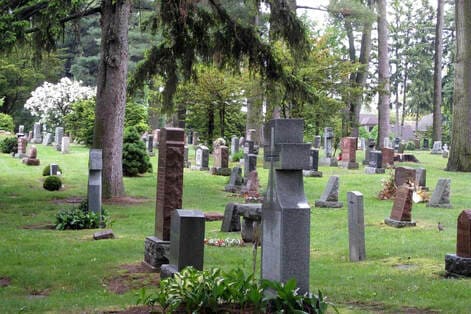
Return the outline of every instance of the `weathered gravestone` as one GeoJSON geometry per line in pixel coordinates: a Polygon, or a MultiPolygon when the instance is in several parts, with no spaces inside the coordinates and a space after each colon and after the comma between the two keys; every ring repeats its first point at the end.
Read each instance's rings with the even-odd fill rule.
{"type": "Polygon", "coordinates": [[[348,218],[349,240],[349,257],[351,262],[366,260],[365,235],[364,216],[363,199],[363,194],[357,191],[347,192],[348,212],[348,218]]]}
{"type": "Polygon", "coordinates": [[[422,148],[425,150],[428,150],[430,147],[429,140],[426,138],[423,139],[423,144],[422,148]]]}
{"type": "Polygon", "coordinates": [[[234,161],[235,154],[239,151],[239,138],[237,136],[233,136],[231,139],[231,160],[234,161]]]}
{"type": "Polygon", "coordinates": [[[219,145],[215,147],[213,155],[214,159],[214,166],[211,170],[212,174],[224,176],[229,176],[232,169],[228,168],[229,160],[229,150],[227,146],[221,145],[219,145]]]}
{"type": "Polygon", "coordinates": [[[20,158],[28,157],[26,154],[26,150],[28,142],[26,138],[23,135],[22,137],[18,137],[17,143],[17,152],[15,155],[15,157],[20,158]]]}
{"type": "Polygon", "coordinates": [[[64,132],[64,128],[62,127],[56,127],[55,132],[55,139],[54,139],[56,150],[61,151],[62,145],[62,140],[64,132]]]}
{"type": "Polygon", "coordinates": [[[37,150],[35,146],[33,145],[32,145],[29,151],[29,152],[28,156],[22,159],[22,162],[26,164],[27,165],[38,166],[40,165],[40,161],[41,160],[37,159],[37,150]]]}
{"type": "Polygon", "coordinates": [[[318,171],[319,155],[319,150],[317,149],[310,149],[310,160],[309,164],[311,169],[307,170],[303,170],[303,176],[308,177],[322,177],[322,172],[318,171]]]}
{"type": "Polygon", "coordinates": [[[445,259],[445,270],[449,276],[462,276],[471,277],[471,210],[468,209],[461,212],[458,218],[457,227],[457,239],[456,254],[446,254],[445,259]]]}
{"type": "Polygon", "coordinates": [[[241,230],[240,218],[237,212],[237,204],[231,202],[227,204],[226,205],[224,213],[224,216],[221,227],[221,232],[236,232],[241,230]]]}
{"type": "Polygon", "coordinates": [[[444,144],[443,146],[442,157],[444,158],[448,158],[449,156],[449,149],[447,144],[444,144]]]}
{"type": "Polygon", "coordinates": [[[428,190],[428,188],[426,185],[426,169],[424,168],[416,168],[416,177],[415,181],[416,183],[417,189],[426,190],[428,190]]]}
{"type": "Polygon", "coordinates": [[[309,288],[310,224],[310,209],[305,196],[304,191],[302,169],[309,169],[309,154],[310,144],[303,144],[303,119],[276,119],[270,121],[265,128],[265,167],[270,168],[268,186],[262,209],[262,255],[261,278],[283,282],[294,278],[301,294],[308,292],[309,288]]]}
{"type": "Polygon", "coordinates": [[[191,162],[190,162],[188,157],[189,153],[189,147],[188,145],[184,145],[184,167],[186,168],[190,168],[191,166],[191,162]]]}
{"type": "Polygon", "coordinates": [[[396,186],[399,187],[403,185],[403,184],[407,184],[409,186],[415,186],[416,175],[416,171],[414,168],[408,167],[397,167],[395,168],[394,181],[396,186]]]}
{"type": "Polygon", "coordinates": [[[370,152],[374,150],[376,144],[374,139],[369,138],[367,144],[365,148],[365,156],[363,162],[364,165],[369,165],[370,152]]]}
{"type": "Polygon", "coordinates": [[[412,220],[411,212],[412,208],[412,201],[413,189],[405,185],[403,185],[397,189],[396,195],[394,201],[392,210],[389,218],[386,218],[384,221],[387,225],[398,228],[405,227],[411,227],[416,226],[416,222],[412,220]]]}
{"type": "Polygon", "coordinates": [[[445,178],[440,178],[438,181],[436,186],[429,201],[426,206],[428,207],[451,208],[452,208],[450,201],[451,183],[451,179],[445,178]]]}
{"type": "Polygon", "coordinates": [[[440,141],[434,141],[433,146],[431,152],[431,154],[442,154],[443,150],[442,149],[442,142],[440,141]]]}
{"type": "Polygon", "coordinates": [[[53,141],[53,138],[51,133],[47,132],[43,137],[43,141],[42,144],[45,145],[51,145],[53,141]]]}
{"type": "MultiPolygon", "coordinates": [[[[88,184],[87,197],[88,209],[94,213],[98,213],[101,218],[102,202],[102,171],[103,167],[102,150],[100,149],[90,149],[89,156],[89,171],[88,184]]],[[[52,164],[51,167],[52,170],[52,164]]]]}
{"type": "Polygon", "coordinates": [[[383,167],[386,167],[390,166],[390,167],[394,166],[394,151],[392,148],[384,147],[381,149],[382,155],[382,161],[383,167]]]}
{"type": "Polygon", "coordinates": [[[341,139],[342,155],[342,157],[341,166],[348,169],[358,169],[360,165],[356,162],[356,158],[357,138],[355,137],[345,137],[341,139]]]}
{"type": "Polygon", "coordinates": [[[339,187],[339,176],[334,175],[330,177],[322,195],[321,195],[320,199],[315,201],[315,207],[330,208],[339,208],[343,207],[343,203],[338,201],[339,187]]]}
{"type": "Polygon", "coordinates": [[[192,167],[193,170],[198,170],[205,171],[209,170],[209,148],[203,145],[199,145],[196,149],[195,154],[195,167],[192,167]]]}
{"type": "Polygon", "coordinates": [[[319,149],[321,144],[321,136],[317,135],[314,137],[313,144],[314,149],[319,149]]]}
{"type": "Polygon", "coordinates": [[[369,155],[368,162],[369,160],[368,166],[365,167],[364,172],[368,174],[381,174],[385,173],[385,170],[382,165],[382,155],[381,151],[370,150],[369,155]]]}
{"type": "Polygon", "coordinates": [[[320,164],[326,166],[330,166],[335,167],[339,164],[338,163],[335,157],[333,157],[333,140],[334,136],[333,129],[332,127],[326,127],[324,130],[324,141],[325,157],[320,159],[320,164]]]}
{"type": "Polygon", "coordinates": [[[184,130],[179,128],[162,128],[160,134],[158,165],[158,179],[154,236],[147,237],[145,241],[145,248],[144,263],[155,269],[159,269],[161,265],[168,263],[168,253],[170,245],[170,220],[174,211],[182,207],[183,181],[184,145],[184,130]]]}
{"type": "Polygon", "coordinates": [[[33,136],[32,143],[33,143],[37,144],[42,143],[41,129],[41,125],[39,122],[35,122],[33,128],[33,136]]]}
{"type": "Polygon", "coordinates": [[[231,169],[231,174],[229,179],[229,183],[225,186],[224,191],[229,192],[235,193],[240,191],[242,187],[244,180],[242,176],[242,169],[239,167],[235,167],[231,169]]]}
{"type": "Polygon", "coordinates": [[[259,189],[260,185],[258,176],[258,172],[254,170],[244,179],[245,185],[242,186],[240,192],[244,195],[246,202],[259,202],[260,200],[260,193],[259,189]]]}
{"type": "Polygon", "coordinates": [[[199,145],[199,136],[198,132],[194,131],[193,134],[193,145],[195,146],[199,145]]]}
{"type": "Polygon", "coordinates": [[[64,136],[63,138],[62,136],[61,148],[61,152],[62,154],[66,154],[70,153],[70,137],[66,136],[64,136]]]}
{"type": "Polygon", "coordinates": [[[240,231],[243,242],[255,242],[260,243],[260,233],[259,231],[262,213],[261,211],[262,207],[262,203],[252,203],[248,204],[244,203],[228,203],[225,208],[224,218],[221,227],[221,232],[235,232],[240,231]],[[243,216],[243,224],[240,223],[240,216],[243,216]]]}
{"type": "Polygon", "coordinates": [[[153,151],[154,143],[154,136],[150,134],[146,136],[148,137],[147,138],[146,145],[147,151],[150,156],[154,156],[154,149],[153,151]]]}
{"type": "Polygon", "coordinates": [[[178,209],[173,212],[171,219],[170,249],[169,264],[161,265],[161,277],[162,279],[170,277],[184,268],[190,266],[199,270],[203,270],[204,252],[205,221],[205,217],[202,212],[195,210],[190,210],[178,209]]]}
{"type": "Polygon", "coordinates": [[[194,131],[190,130],[186,133],[186,144],[191,145],[193,144],[193,132],[194,131]]]}
{"type": "Polygon", "coordinates": [[[248,174],[251,172],[256,170],[257,160],[257,155],[256,153],[254,141],[248,140],[248,138],[245,142],[244,149],[244,177],[247,178],[248,174]]]}

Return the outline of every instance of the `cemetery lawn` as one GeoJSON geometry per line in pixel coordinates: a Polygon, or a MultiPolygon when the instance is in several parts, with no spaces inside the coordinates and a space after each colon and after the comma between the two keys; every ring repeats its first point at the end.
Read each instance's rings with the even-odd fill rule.
{"type": "MultiPolygon", "coordinates": [[[[125,178],[127,197],[104,205],[113,220],[112,227],[117,239],[97,241],[91,240],[95,230],[57,231],[50,228],[58,209],[79,205],[73,202],[86,197],[88,148],[71,144],[71,154],[63,155],[49,146],[37,145],[41,167],[27,166],[7,154],[0,154],[0,313],[93,313],[123,309],[136,303],[138,291],[144,284],[150,292],[158,279],[156,274],[139,272],[143,254],[145,237],[153,234],[156,185],[156,157],[152,157],[153,172],[134,178],[125,178]],[[57,163],[62,168],[64,189],[50,193],[42,188],[42,168],[50,163],[57,163]]],[[[381,179],[388,175],[364,175],[362,165],[359,170],[321,167],[323,178],[305,178],[305,193],[311,206],[321,194],[330,175],[340,175],[340,201],[344,202],[343,209],[325,209],[311,208],[311,236],[310,287],[313,292],[320,290],[336,305],[341,313],[435,313],[471,313],[471,279],[448,279],[444,277],[444,257],[446,253],[455,253],[456,237],[456,220],[461,211],[468,208],[471,197],[469,190],[470,174],[445,172],[446,158],[420,151],[413,151],[421,164],[403,164],[414,167],[421,166],[427,168],[427,185],[432,191],[439,178],[451,178],[451,195],[452,209],[427,208],[424,204],[413,204],[412,217],[418,223],[416,228],[397,229],[386,226],[382,221],[391,214],[392,200],[380,201],[376,197],[381,188],[381,179]],[[355,190],[364,194],[367,261],[354,263],[348,262],[348,241],[346,192],[355,190]],[[440,233],[437,228],[439,221],[446,229],[440,233]]],[[[183,208],[222,213],[227,202],[244,202],[241,198],[222,191],[229,177],[212,176],[207,172],[185,170],[183,208]]],[[[205,246],[205,268],[218,267],[225,269],[239,267],[250,273],[252,267],[252,246],[227,248],[205,246]]],[[[241,238],[238,233],[219,233],[221,221],[206,223],[206,238],[241,238]]],[[[268,172],[259,168],[262,188],[266,187],[268,172]]],[[[190,160],[194,163],[194,150],[190,149],[190,160]]]]}

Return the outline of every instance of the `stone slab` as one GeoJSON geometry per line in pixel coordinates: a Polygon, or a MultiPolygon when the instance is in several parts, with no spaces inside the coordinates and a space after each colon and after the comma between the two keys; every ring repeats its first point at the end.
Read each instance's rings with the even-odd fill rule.
{"type": "Polygon", "coordinates": [[[145,248],[144,259],[143,263],[150,268],[154,270],[160,270],[161,265],[169,263],[170,247],[170,241],[165,241],[161,240],[154,236],[148,236],[145,240],[145,248]]]}
{"type": "Polygon", "coordinates": [[[468,258],[460,257],[455,254],[446,254],[445,259],[445,269],[447,273],[448,276],[458,276],[471,277],[471,258],[468,258]]]}
{"type": "Polygon", "coordinates": [[[410,227],[414,227],[416,226],[416,222],[414,221],[400,221],[389,218],[385,218],[384,222],[385,222],[386,225],[397,228],[410,227]]]}
{"type": "Polygon", "coordinates": [[[104,230],[96,232],[93,234],[93,238],[94,240],[111,239],[115,238],[115,236],[112,230],[110,229],[108,230],[104,230]]]}
{"type": "Polygon", "coordinates": [[[343,206],[343,202],[333,201],[326,201],[316,200],[315,203],[315,207],[324,208],[342,208],[343,206]]]}
{"type": "Polygon", "coordinates": [[[160,279],[164,279],[173,277],[178,271],[177,267],[175,265],[169,264],[163,264],[165,265],[161,265],[160,272],[160,279]]]}
{"type": "Polygon", "coordinates": [[[306,177],[322,177],[323,175],[324,174],[320,171],[310,170],[303,170],[303,176],[306,177]]]}

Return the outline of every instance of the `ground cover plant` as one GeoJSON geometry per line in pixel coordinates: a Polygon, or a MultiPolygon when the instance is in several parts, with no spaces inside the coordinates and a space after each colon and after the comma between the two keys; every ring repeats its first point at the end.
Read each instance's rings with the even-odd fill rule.
{"type": "MultiPolygon", "coordinates": [[[[92,241],[92,235],[96,230],[75,230],[55,231],[53,225],[55,216],[60,209],[80,202],[86,197],[88,148],[71,144],[71,154],[61,154],[49,146],[38,145],[38,156],[44,164],[59,163],[67,175],[63,180],[63,188],[58,191],[47,191],[42,188],[42,167],[29,167],[7,154],[0,154],[0,257],[0,313],[89,313],[121,310],[136,303],[138,292],[144,287],[149,290],[158,284],[158,276],[154,273],[147,273],[139,268],[143,256],[145,236],[153,235],[156,186],[156,171],[131,178],[125,178],[127,197],[106,202],[104,206],[113,218],[114,240],[92,241]]],[[[311,205],[319,198],[330,175],[340,175],[340,200],[346,204],[346,193],[355,189],[364,195],[366,237],[366,261],[355,263],[348,262],[347,209],[311,209],[311,231],[310,288],[313,293],[319,290],[344,313],[384,312],[431,313],[435,312],[470,313],[469,293],[471,284],[469,279],[449,279],[444,277],[444,254],[456,252],[456,220],[459,213],[469,207],[469,174],[443,171],[447,159],[421,151],[413,151],[421,164],[404,164],[412,167],[423,166],[427,168],[427,186],[433,190],[439,177],[451,178],[451,197],[452,209],[427,208],[424,204],[414,204],[411,217],[418,223],[416,228],[398,229],[387,227],[382,221],[391,214],[392,200],[378,200],[378,195],[384,175],[364,175],[362,170],[348,170],[340,168],[321,167],[323,178],[304,178],[306,196],[311,205]],[[436,225],[440,221],[444,228],[440,233],[436,225]]],[[[228,177],[211,176],[208,172],[185,170],[184,180],[183,207],[222,213],[227,202],[243,202],[242,198],[223,192],[228,177]]],[[[215,247],[207,245],[205,249],[204,269],[219,268],[224,272],[239,268],[249,275],[252,268],[252,246],[215,247]]],[[[206,238],[237,238],[238,234],[220,232],[220,221],[206,223],[206,238]]],[[[262,190],[266,187],[268,174],[266,170],[258,168],[262,190]]],[[[194,162],[194,149],[190,146],[190,160],[194,162]]],[[[151,162],[156,170],[157,157],[151,157],[151,162]]]]}

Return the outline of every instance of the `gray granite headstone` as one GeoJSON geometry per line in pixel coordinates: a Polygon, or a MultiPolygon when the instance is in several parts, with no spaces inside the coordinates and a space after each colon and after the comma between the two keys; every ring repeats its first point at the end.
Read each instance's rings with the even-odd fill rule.
{"type": "Polygon", "coordinates": [[[254,142],[250,140],[246,140],[245,142],[244,149],[244,177],[246,178],[250,172],[256,170],[257,158],[257,156],[255,152],[255,147],[254,142]]]}
{"type": "Polygon", "coordinates": [[[58,174],[58,165],[56,164],[50,164],[50,176],[57,176],[58,174]]]}
{"type": "Polygon", "coordinates": [[[369,161],[368,166],[365,167],[365,173],[370,174],[380,174],[385,173],[385,169],[382,166],[382,152],[380,151],[376,151],[372,150],[369,154],[368,163],[369,161]]]}
{"type": "Polygon", "coordinates": [[[336,167],[338,164],[337,160],[333,155],[333,143],[334,137],[333,128],[331,127],[326,127],[324,130],[324,143],[325,157],[320,159],[319,163],[322,165],[327,166],[336,167]]]}
{"type": "Polygon", "coordinates": [[[311,149],[310,152],[310,165],[311,169],[307,170],[303,170],[303,176],[308,177],[322,177],[323,173],[318,170],[319,156],[319,150],[317,149],[311,149]]]}
{"type": "Polygon", "coordinates": [[[99,214],[101,218],[102,198],[102,170],[103,166],[102,155],[102,149],[91,149],[89,153],[89,167],[88,190],[88,208],[89,210],[99,214]]]}
{"type": "Polygon", "coordinates": [[[234,193],[239,192],[242,187],[244,180],[242,176],[242,169],[239,167],[235,167],[233,168],[232,168],[230,177],[229,182],[225,187],[224,189],[226,192],[230,192],[234,193]]]}
{"type": "Polygon", "coordinates": [[[203,270],[204,252],[205,222],[205,216],[201,211],[193,210],[176,209],[172,215],[171,220],[170,251],[169,264],[161,266],[161,278],[169,277],[186,267],[191,266],[196,269],[203,270]]]}
{"type": "Polygon", "coordinates": [[[231,139],[231,160],[233,160],[234,156],[239,150],[239,138],[237,136],[233,136],[231,139]]]}
{"type": "Polygon", "coordinates": [[[370,152],[374,150],[375,150],[375,146],[376,144],[374,139],[369,138],[367,144],[366,142],[365,151],[365,156],[363,162],[364,165],[369,165],[370,152]]]}
{"type": "Polygon", "coordinates": [[[56,150],[61,151],[62,147],[62,139],[64,132],[64,128],[62,127],[56,127],[55,132],[55,137],[54,141],[56,145],[56,150]]]}
{"type": "Polygon", "coordinates": [[[443,150],[442,147],[442,142],[440,141],[434,141],[432,149],[431,154],[442,154],[443,150]]]}
{"type": "Polygon", "coordinates": [[[424,138],[423,141],[423,149],[428,150],[430,148],[429,145],[429,140],[426,138],[424,138]]]}
{"type": "Polygon", "coordinates": [[[451,179],[447,178],[440,178],[437,183],[437,184],[427,205],[427,207],[452,208],[450,201],[451,183],[451,179]]]}
{"type": "Polygon", "coordinates": [[[428,190],[428,188],[426,186],[426,169],[424,168],[416,168],[416,181],[417,187],[418,187],[423,190],[428,190]]]}
{"type": "Polygon", "coordinates": [[[64,136],[63,138],[62,136],[61,149],[61,153],[66,154],[70,153],[70,137],[64,136]]]}
{"type": "Polygon", "coordinates": [[[303,119],[276,119],[270,121],[265,128],[265,143],[264,147],[265,155],[265,167],[270,169],[267,191],[262,206],[262,255],[261,278],[283,282],[292,278],[296,280],[300,295],[309,291],[310,223],[310,209],[305,196],[304,191],[302,169],[309,169],[309,154],[310,144],[303,144],[303,119]]]}
{"type": "Polygon", "coordinates": [[[192,168],[195,170],[200,170],[202,171],[209,170],[209,148],[203,145],[199,145],[196,149],[195,156],[195,167],[192,168]]]}
{"type": "Polygon", "coordinates": [[[317,135],[314,138],[313,142],[313,146],[315,149],[319,149],[321,144],[321,136],[317,135]]]}
{"type": "Polygon", "coordinates": [[[39,122],[35,122],[37,123],[34,123],[33,132],[33,137],[32,142],[38,144],[42,142],[41,133],[41,124],[39,122]]]}
{"type": "Polygon", "coordinates": [[[349,240],[349,253],[350,261],[354,262],[359,261],[366,259],[365,236],[364,216],[363,199],[363,194],[357,191],[347,192],[348,212],[348,218],[349,240]]]}
{"type": "Polygon", "coordinates": [[[190,168],[191,164],[189,161],[188,156],[189,152],[189,148],[188,145],[185,145],[184,148],[184,167],[186,168],[190,168]]]}
{"type": "Polygon", "coordinates": [[[231,202],[227,204],[225,208],[223,221],[221,227],[221,232],[231,232],[240,231],[241,229],[240,218],[237,211],[237,206],[236,204],[231,202]]]}
{"type": "Polygon", "coordinates": [[[343,203],[338,201],[339,187],[339,176],[334,175],[330,177],[322,195],[321,195],[320,199],[315,201],[315,207],[330,208],[339,208],[343,207],[343,203]]]}

